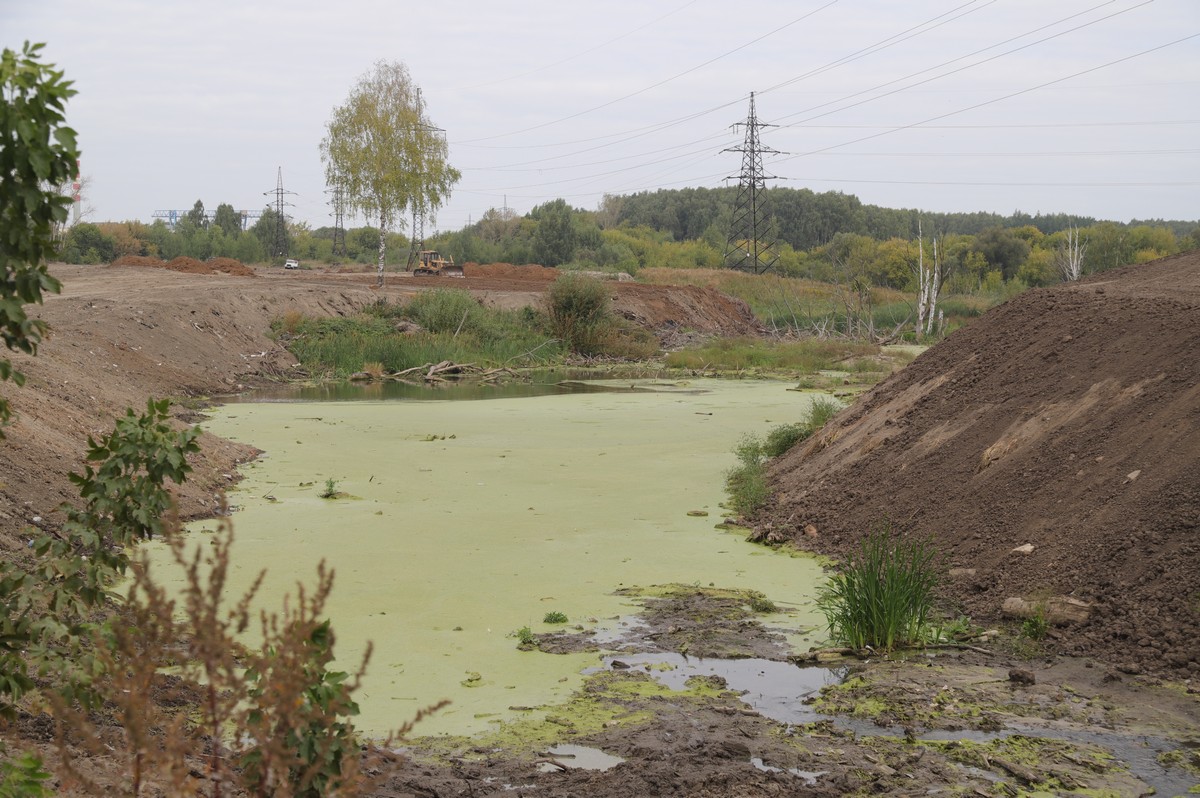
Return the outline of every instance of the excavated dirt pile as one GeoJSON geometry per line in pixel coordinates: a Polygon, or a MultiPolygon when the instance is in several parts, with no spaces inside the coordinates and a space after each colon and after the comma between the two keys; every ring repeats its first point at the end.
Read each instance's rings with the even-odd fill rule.
{"type": "Polygon", "coordinates": [[[1092,605],[1086,621],[1053,630],[1050,640],[1061,652],[1097,656],[1133,672],[1145,669],[1200,675],[1200,287],[1200,252],[1194,251],[1145,265],[1112,271],[1078,283],[1023,294],[949,337],[831,421],[822,433],[780,458],[771,471],[776,494],[769,509],[757,519],[757,537],[767,541],[798,540],[804,547],[845,555],[874,527],[889,522],[893,530],[931,535],[953,570],[946,592],[977,620],[996,618],[1006,598],[1023,597],[1035,605],[1053,596],[1067,596],[1092,605]]]}
{"type": "Polygon", "coordinates": [[[173,271],[191,274],[211,274],[222,273],[237,276],[254,276],[254,270],[236,259],[223,257],[213,258],[203,261],[185,256],[180,256],[165,262],[159,258],[144,256],[122,256],[114,261],[112,265],[119,267],[125,266],[163,268],[173,271]]]}

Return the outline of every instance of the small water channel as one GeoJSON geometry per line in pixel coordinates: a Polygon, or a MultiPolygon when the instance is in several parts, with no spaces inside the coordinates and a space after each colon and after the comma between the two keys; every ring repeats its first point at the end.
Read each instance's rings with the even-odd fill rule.
{"type": "MultiPolygon", "coordinates": [[[[522,397],[481,401],[381,396],[355,401],[317,401],[294,395],[225,405],[205,425],[217,435],[253,444],[266,454],[243,470],[246,478],[231,495],[236,533],[234,590],[244,587],[265,567],[264,605],[273,606],[300,580],[311,583],[317,562],[325,558],[338,575],[330,607],[340,661],[351,668],[370,639],[375,653],[359,699],[363,712],[356,725],[368,732],[385,733],[431,702],[448,697],[453,705],[419,727],[418,734],[471,733],[520,713],[512,708],[558,703],[581,684],[583,670],[601,664],[598,654],[551,655],[518,651],[512,633],[525,625],[540,633],[563,627],[542,624],[545,613],[558,610],[586,629],[617,628],[635,605],[612,591],[635,585],[681,583],[757,589],[791,612],[782,623],[793,628],[817,628],[822,622],[811,603],[822,570],[813,561],[774,552],[714,527],[722,518],[723,477],[740,437],[802,418],[813,397],[781,382],[700,380],[684,383],[622,380],[522,397]],[[329,478],[349,497],[329,501],[318,496],[329,478]]],[[[793,642],[806,646],[819,640],[800,635],[793,642]]]]}

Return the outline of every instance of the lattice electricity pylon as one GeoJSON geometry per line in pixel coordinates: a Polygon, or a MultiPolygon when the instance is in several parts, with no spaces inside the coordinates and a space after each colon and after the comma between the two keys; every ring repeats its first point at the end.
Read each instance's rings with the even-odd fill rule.
{"type": "Polygon", "coordinates": [[[345,207],[345,193],[339,181],[334,184],[333,188],[327,190],[331,195],[334,210],[332,214],[335,220],[331,252],[332,256],[347,256],[344,221],[345,207]]]}
{"type": "Polygon", "coordinates": [[[785,154],[760,144],[759,128],[776,126],[758,121],[756,116],[754,95],[751,91],[748,118],[743,124],[746,128],[745,142],[741,147],[727,148],[722,152],[741,152],[743,156],[738,188],[731,225],[723,262],[729,268],[761,274],[772,269],[778,259],[773,221],[767,206],[766,181],[779,178],[763,173],[762,154],[785,154]]]}
{"type": "Polygon", "coordinates": [[[413,216],[410,240],[410,248],[405,271],[411,271],[418,263],[420,251],[424,248],[424,238],[425,214],[414,206],[412,212],[413,216]]]}
{"type": "Polygon", "coordinates": [[[297,192],[285,191],[283,187],[282,170],[280,165],[277,174],[277,185],[274,191],[264,192],[264,196],[274,195],[276,216],[270,255],[274,257],[286,257],[289,253],[288,238],[286,228],[286,220],[283,213],[284,207],[295,207],[291,204],[284,201],[284,195],[295,195],[297,192]]]}

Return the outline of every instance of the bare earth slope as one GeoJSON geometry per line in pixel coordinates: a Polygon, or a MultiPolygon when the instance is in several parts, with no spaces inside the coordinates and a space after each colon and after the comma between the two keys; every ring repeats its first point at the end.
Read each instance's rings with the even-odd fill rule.
{"type": "Polygon", "coordinates": [[[758,524],[758,535],[765,540],[800,539],[806,546],[841,554],[852,550],[871,527],[889,520],[894,529],[932,534],[953,568],[975,569],[953,590],[975,618],[996,617],[1006,596],[1068,595],[1097,604],[1084,626],[1062,633],[1059,645],[1066,652],[1097,655],[1114,662],[1200,674],[1200,434],[1200,252],[1191,252],[1142,266],[1113,271],[1079,283],[1028,292],[994,310],[929,351],[836,418],[819,436],[782,457],[772,470],[777,496],[758,524]],[[817,527],[816,540],[802,534],[807,524],[817,527]],[[1026,555],[1012,550],[1027,543],[1035,548],[1026,555]]]}
{"type": "MultiPolygon", "coordinates": [[[[110,433],[114,417],[129,408],[142,409],[149,397],[205,397],[225,394],[296,375],[294,359],[268,336],[271,322],[292,310],[309,315],[345,315],[383,297],[399,303],[420,290],[449,287],[469,290],[483,301],[512,308],[540,302],[551,280],[519,278],[542,270],[517,270],[501,279],[490,276],[484,266],[478,279],[416,278],[394,274],[383,289],[375,289],[373,275],[274,270],[252,271],[236,261],[207,263],[182,258],[165,265],[152,258],[126,266],[54,266],[51,270],[64,284],[64,291],[29,311],[48,322],[51,332],[35,359],[17,354],[11,358],[28,379],[24,387],[1,385],[17,416],[0,445],[0,557],[24,546],[29,525],[54,528],[64,517],[55,508],[78,495],[65,474],[81,470],[87,437],[110,433]]],[[[664,335],[681,328],[711,333],[744,334],[754,331],[754,320],[745,304],[706,289],[612,284],[614,311],[664,335]]],[[[217,508],[221,489],[234,480],[233,467],[256,453],[252,449],[205,435],[192,479],[182,488],[180,506],[184,516],[207,515],[217,508]]],[[[183,422],[193,420],[195,414],[177,404],[174,410],[183,422]]]]}

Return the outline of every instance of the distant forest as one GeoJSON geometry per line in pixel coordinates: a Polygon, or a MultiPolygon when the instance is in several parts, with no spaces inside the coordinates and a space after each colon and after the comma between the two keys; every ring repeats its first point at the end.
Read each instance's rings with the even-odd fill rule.
{"type": "MultiPolygon", "coordinates": [[[[940,235],[976,235],[990,228],[1016,228],[1031,226],[1047,236],[1073,227],[1089,227],[1101,221],[1095,218],[1065,214],[1030,214],[1017,211],[1008,216],[983,212],[940,213],[911,209],[895,209],[862,203],[856,196],[839,192],[814,192],[808,189],[771,188],[766,191],[766,204],[776,222],[779,239],[797,250],[808,250],[828,244],[838,233],[850,233],[880,240],[917,238],[919,225],[925,236],[940,235]]],[[[736,197],[736,187],[713,188],[691,188],[645,192],[605,200],[614,205],[618,223],[634,226],[644,225],[671,234],[676,242],[701,238],[711,225],[727,222],[736,197]]],[[[1135,220],[1122,227],[1152,226],[1169,228],[1177,237],[1190,236],[1200,225],[1200,221],[1168,220],[1135,220]]]]}

